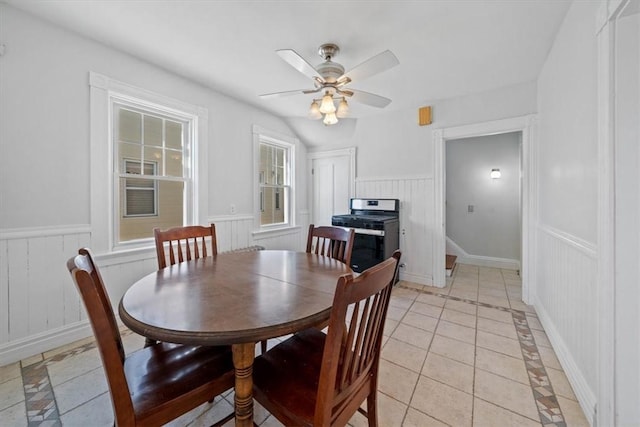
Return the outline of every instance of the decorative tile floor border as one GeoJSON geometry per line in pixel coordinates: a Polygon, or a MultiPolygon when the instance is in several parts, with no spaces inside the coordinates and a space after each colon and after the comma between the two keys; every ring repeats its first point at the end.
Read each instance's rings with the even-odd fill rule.
{"type": "Polygon", "coordinates": [[[27,418],[29,427],[34,426],[61,426],[58,409],[49,378],[46,363],[40,362],[21,368],[22,374],[27,418]]]}
{"type": "MultiPolygon", "coordinates": [[[[93,341],[56,354],[46,359],[26,366],[22,366],[21,369],[25,399],[26,411],[28,423],[28,427],[36,427],[62,426],[53,389],[51,385],[47,369],[49,365],[59,362],[96,348],[96,343],[93,341]]],[[[133,333],[128,330],[121,330],[122,337],[133,333]]]]}
{"type": "Polygon", "coordinates": [[[500,310],[511,314],[515,326],[528,375],[542,425],[552,427],[567,427],[566,423],[556,396],[545,368],[526,317],[526,313],[523,311],[476,301],[409,286],[398,284],[397,287],[435,296],[440,298],[462,302],[478,306],[500,310]]]}
{"type": "MultiPolygon", "coordinates": [[[[436,292],[403,285],[399,283],[396,287],[448,299],[511,313],[514,322],[534,397],[542,425],[547,426],[566,427],[566,423],[554,391],[544,366],[524,311],[509,308],[443,294],[436,292]]],[[[95,342],[90,342],[54,355],[42,361],[21,368],[25,397],[25,401],[29,427],[62,426],[53,390],[49,378],[47,367],[51,364],[67,359],[97,347],[95,342]]],[[[120,332],[124,336],[133,332],[124,330],[120,332]]]]}

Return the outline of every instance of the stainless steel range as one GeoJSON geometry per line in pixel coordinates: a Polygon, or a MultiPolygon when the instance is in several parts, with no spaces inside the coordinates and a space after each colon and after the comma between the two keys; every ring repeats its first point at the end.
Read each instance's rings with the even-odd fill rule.
{"type": "Polygon", "coordinates": [[[350,214],[332,216],[332,225],[355,229],[355,237],[352,255],[352,271],[361,272],[374,265],[390,257],[395,250],[399,249],[399,199],[370,199],[352,198],[350,202],[350,214]]]}

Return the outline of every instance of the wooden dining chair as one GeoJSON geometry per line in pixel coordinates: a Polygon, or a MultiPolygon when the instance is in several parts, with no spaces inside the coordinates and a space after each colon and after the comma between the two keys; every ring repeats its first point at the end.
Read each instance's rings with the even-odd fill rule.
{"type": "Polygon", "coordinates": [[[349,266],[351,263],[351,258],[355,234],[353,229],[346,229],[338,227],[326,226],[321,226],[315,227],[313,223],[309,227],[306,250],[307,253],[313,253],[328,256],[343,262],[349,266]]]}
{"type": "MultiPolygon", "coordinates": [[[[100,273],[89,249],[81,248],[77,256],[68,260],[67,266],[82,298],[92,327],[108,382],[114,415],[114,426],[162,425],[208,401],[233,387],[235,379],[230,347],[206,347],[160,343],[126,355],[111,304],[100,273]]],[[[216,425],[222,425],[233,417],[232,413],[216,425]]]]}
{"type": "MultiPolygon", "coordinates": [[[[159,269],[181,262],[217,254],[217,240],[216,236],[215,225],[211,224],[210,226],[182,226],[170,228],[164,231],[159,228],[153,228],[155,241],[157,260],[159,269]],[[210,246],[210,251],[208,248],[208,243],[210,246]]],[[[154,345],[156,341],[146,337],[145,346],[154,345]]]]}
{"type": "MultiPolygon", "coordinates": [[[[163,231],[158,228],[154,228],[154,233],[158,266],[159,269],[181,262],[208,256],[213,256],[217,255],[217,243],[215,223],[207,227],[203,226],[184,226],[171,228],[163,231]],[[167,245],[169,254],[167,261],[165,247],[165,243],[167,245]],[[207,249],[207,240],[211,248],[209,253],[207,249]]],[[[261,352],[264,353],[267,349],[267,341],[261,341],[261,352]]],[[[146,346],[153,345],[156,341],[146,337],[145,342],[146,346]]]]}
{"type": "Polygon", "coordinates": [[[163,231],[158,228],[154,228],[154,233],[158,265],[159,269],[167,267],[167,258],[165,250],[165,243],[167,243],[169,265],[202,257],[217,255],[217,243],[215,225],[214,223],[207,227],[203,226],[188,226],[174,227],[163,231]],[[210,252],[206,243],[209,242],[210,252]]]}
{"type": "Polygon", "coordinates": [[[377,409],[376,400],[380,352],[385,320],[391,293],[401,254],[397,250],[392,257],[365,271],[354,279],[351,273],[338,278],[327,334],[314,328],[297,333],[257,358],[253,365],[254,398],[284,425],[313,426],[345,425],[358,410],[368,417],[369,426],[377,426],[377,409]],[[360,409],[361,403],[366,400],[367,411],[360,409]]]}

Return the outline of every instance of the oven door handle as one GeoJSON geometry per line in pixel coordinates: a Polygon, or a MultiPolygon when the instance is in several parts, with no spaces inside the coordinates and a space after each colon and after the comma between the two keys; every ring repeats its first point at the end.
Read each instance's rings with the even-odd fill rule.
{"type": "Polygon", "coordinates": [[[355,228],[354,230],[355,234],[359,234],[375,236],[384,236],[385,234],[384,230],[379,230],[365,229],[355,228]]]}

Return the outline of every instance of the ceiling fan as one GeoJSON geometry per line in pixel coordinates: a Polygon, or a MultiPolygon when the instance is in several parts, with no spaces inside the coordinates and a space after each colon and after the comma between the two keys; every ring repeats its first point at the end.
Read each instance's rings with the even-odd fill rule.
{"type": "Polygon", "coordinates": [[[330,43],[319,46],[318,53],[325,61],[315,68],[296,52],[291,49],[283,49],[275,51],[279,56],[301,73],[312,79],[313,83],[313,89],[302,89],[259,95],[263,98],[268,98],[304,94],[323,93],[322,99],[314,99],[309,112],[309,118],[320,119],[324,113],[324,123],[328,125],[337,123],[337,118],[346,116],[348,112],[346,97],[361,103],[379,108],[384,108],[392,101],[388,98],[367,92],[345,87],[354,81],[359,81],[387,70],[399,64],[398,60],[392,52],[387,50],[367,60],[345,73],[345,68],[340,64],[331,60],[340,50],[337,45],[330,43]],[[334,95],[338,98],[342,98],[337,109],[334,104],[334,95]]]}

